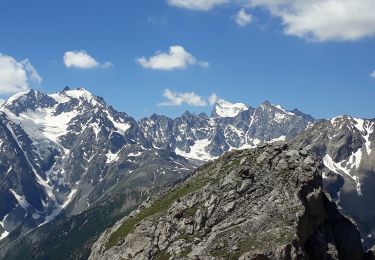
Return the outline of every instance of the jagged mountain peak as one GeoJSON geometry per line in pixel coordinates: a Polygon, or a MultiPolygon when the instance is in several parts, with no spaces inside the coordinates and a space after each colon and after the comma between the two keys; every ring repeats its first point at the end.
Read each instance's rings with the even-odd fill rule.
{"type": "Polygon", "coordinates": [[[87,99],[85,100],[97,99],[98,97],[91,93],[91,92],[84,88],[75,88],[77,89],[72,89],[66,90],[66,89],[62,92],[67,96],[72,98],[81,99],[87,99]]]}
{"type": "Polygon", "coordinates": [[[57,104],[57,101],[48,95],[36,90],[31,89],[27,91],[18,93],[10,97],[2,106],[2,110],[6,110],[18,116],[19,114],[28,110],[34,111],[38,108],[45,108],[52,107],[57,104]]]}
{"type": "Polygon", "coordinates": [[[268,106],[272,106],[272,104],[269,100],[265,100],[264,103],[263,101],[261,105],[268,106]]]}
{"type": "Polygon", "coordinates": [[[291,111],[288,110],[284,108],[280,105],[276,104],[273,104],[269,101],[267,100],[263,102],[260,106],[260,108],[265,108],[273,110],[278,110],[280,112],[290,115],[297,115],[295,114],[291,111]]]}
{"type": "Polygon", "coordinates": [[[46,138],[58,144],[62,136],[70,133],[82,131],[88,127],[93,128],[97,135],[101,127],[108,127],[123,134],[133,125],[136,124],[134,119],[130,118],[127,114],[118,112],[111,107],[107,105],[102,97],[96,96],[89,91],[83,88],[71,89],[65,87],[63,91],[51,94],[46,94],[39,91],[31,90],[13,95],[0,109],[16,122],[22,124],[28,134],[34,139],[41,139],[46,138]],[[92,114],[94,110],[96,115],[92,114]]]}
{"type": "Polygon", "coordinates": [[[374,120],[357,118],[347,115],[341,115],[343,116],[338,116],[331,119],[330,122],[332,126],[336,128],[340,128],[344,126],[348,127],[351,131],[356,130],[357,130],[362,133],[365,133],[372,129],[374,125],[374,120]]]}
{"type": "Polygon", "coordinates": [[[23,96],[28,94],[29,92],[33,91],[32,89],[30,90],[23,91],[16,93],[10,97],[6,100],[5,104],[10,104],[14,102],[16,100],[23,96]]]}
{"type": "Polygon", "coordinates": [[[17,102],[23,102],[27,99],[31,99],[39,100],[47,95],[40,91],[38,90],[30,89],[26,91],[19,92],[13,95],[6,100],[5,105],[9,105],[13,104],[17,102]]]}
{"type": "Polygon", "coordinates": [[[14,114],[18,116],[21,113],[28,111],[34,111],[38,109],[49,108],[60,105],[60,110],[62,105],[68,106],[70,110],[74,107],[80,106],[83,107],[102,107],[107,106],[103,98],[95,95],[83,88],[79,88],[75,89],[64,88],[64,90],[60,92],[49,94],[44,93],[38,90],[31,89],[26,91],[17,93],[12,96],[6,100],[2,106],[2,110],[7,110],[14,114]]]}
{"type": "Polygon", "coordinates": [[[103,98],[95,95],[91,93],[91,92],[84,88],[82,88],[70,89],[69,87],[65,87],[61,92],[50,94],[49,96],[53,97],[58,103],[66,103],[72,100],[78,100],[80,105],[85,104],[87,104],[94,107],[107,106],[107,105],[103,98]]]}
{"type": "Polygon", "coordinates": [[[212,114],[213,117],[233,117],[237,116],[240,112],[248,110],[249,108],[248,106],[242,103],[232,103],[226,100],[222,99],[218,99],[215,104],[214,107],[212,114]]]}

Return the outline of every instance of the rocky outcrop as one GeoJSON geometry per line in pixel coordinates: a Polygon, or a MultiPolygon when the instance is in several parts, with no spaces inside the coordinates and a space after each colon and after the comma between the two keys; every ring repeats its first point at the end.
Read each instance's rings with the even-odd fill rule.
{"type": "Polygon", "coordinates": [[[375,192],[374,188],[375,182],[375,154],[374,150],[375,140],[375,120],[368,120],[360,119],[348,116],[342,116],[327,120],[323,120],[312,127],[303,133],[290,140],[294,144],[309,148],[317,155],[322,158],[325,166],[323,170],[323,185],[325,189],[335,201],[344,214],[352,216],[358,225],[360,230],[364,248],[368,249],[375,245],[375,217],[374,219],[375,205],[373,202],[375,197],[375,192]]]}
{"type": "Polygon", "coordinates": [[[90,259],[244,259],[364,259],[359,233],[354,222],[340,214],[335,205],[323,190],[321,172],[322,162],[308,151],[298,148],[294,148],[284,142],[271,145],[261,145],[257,149],[231,152],[200,168],[187,180],[162,194],[153,200],[145,203],[137,210],[105,232],[93,246],[90,259]]]}

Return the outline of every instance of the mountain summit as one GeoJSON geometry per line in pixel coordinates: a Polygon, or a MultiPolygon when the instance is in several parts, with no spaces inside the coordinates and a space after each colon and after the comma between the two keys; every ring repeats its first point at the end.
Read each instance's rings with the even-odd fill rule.
{"type": "Polygon", "coordinates": [[[218,99],[215,104],[214,107],[212,114],[212,117],[233,117],[237,116],[240,112],[245,111],[249,109],[245,104],[241,103],[231,103],[223,99],[218,99]]]}

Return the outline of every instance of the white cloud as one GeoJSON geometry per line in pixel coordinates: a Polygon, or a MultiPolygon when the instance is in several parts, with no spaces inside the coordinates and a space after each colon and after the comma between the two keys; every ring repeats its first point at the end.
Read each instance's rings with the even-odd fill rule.
{"type": "Polygon", "coordinates": [[[196,57],[195,57],[184,49],[184,47],[180,46],[171,46],[168,53],[163,52],[159,52],[154,56],[153,56],[148,59],[144,57],[137,59],[137,61],[142,67],[147,68],[158,70],[166,70],[183,69],[193,65],[198,65],[204,67],[209,67],[209,63],[206,61],[198,61],[196,57]]]}
{"type": "Polygon", "coordinates": [[[208,101],[210,105],[214,105],[217,101],[218,99],[218,95],[217,97],[216,93],[213,93],[208,99],[208,101]]]}
{"type": "Polygon", "coordinates": [[[230,2],[230,0],[167,0],[167,3],[170,5],[182,8],[190,9],[193,10],[208,11],[215,7],[215,6],[222,5],[226,3],[230,2]]]}
{"type": "Polygon", "coordinates": [[[10,94],[26,90],[30,88],[30,84],[33,80],[33,82],[40,83],[42,79],[36,70],[31,64],[28,59],[18,61],[12,57],[0,53],[0,94],[10,94]]]}
{"type": "Polygon", "coordinates": [[[240,26],[243,27],[249,24],[253,21],[253,18],[251,14],[248,14],[244,8],[241,8],[239,12],[236,14],[234,18],[236,23],[240,26]]]}
{"type": "Polygon", "coordinates": [[[272,15],[280,18],[284,27],[284,33],[288,35],[292,35],[316,41],[354,41],[366,37],[375,35],[375,1],[373,0],[279,0],[249,0],[252,6],[264,7],[268,9],[272,15]]]}
{"type": "Polygon", "coordinates": [[[81,51],[69,51],[65,52],[64,57],[63,56],[64,63],[67,68],[73,68],[88,69],[101,67],[102,68],[108,68],[113,66],[112,62],[108,62],[101,64],[98,62],[84,50],[79,50],[81,51]]]}
{"type": "MultiPolygon", "coordinates": [[[[217,6],[225,4],[240,5],[247,8],[252,7],[259,7],[264,8],[270,12],[273,16],[280,18],[285,34],[316,41],[353,41],[368,37],[375,36],[375,0],[167,0],[168,4],[178,7],[196,10],[208,11],[217,6]]],[[[235,19],[240,26],[245,26],[247,21],[251,22],[251,16],[244,11],[240,10],[235,19]]]]}
{"type": "Polygon", "coordinates": [[[180,93],[178,92],[174,92],[168,89],[164,89],[163,95],[166,99],[166,101],[160,103],[157,105],[164,106],[178,106],[186,104],[186,105],[195,106],[203,106],[212,105],[216,102],[217,98],[216,94],[212,94],[208,99],[206,99],[198,95],[194,92],[184,92],[180,93]]]}
{"type": "Polygon", "coordinates": [[[372,78],[375,78],[375,69],[370,75],[372,78]]]}

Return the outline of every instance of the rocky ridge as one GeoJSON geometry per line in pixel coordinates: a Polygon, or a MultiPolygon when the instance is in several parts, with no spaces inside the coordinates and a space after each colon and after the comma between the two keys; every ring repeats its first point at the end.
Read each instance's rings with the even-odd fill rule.
{"type": "Polygon", "coordinates": [[[262,145],[255,149],[230,152],[216,160],[201,167],[186,181],[174,187],[157,197],[144,203],[139,209],[120,221],[112,228],[103,233],[92,249],[90,259],[308,259],[364,259],[372,255],[363,253],[358,229],[352,220],[340,214],[335,204],[323,190],[321,171],[323,166],[320,159],[308,151],[283,142],[271,145],[262,145]]]}

